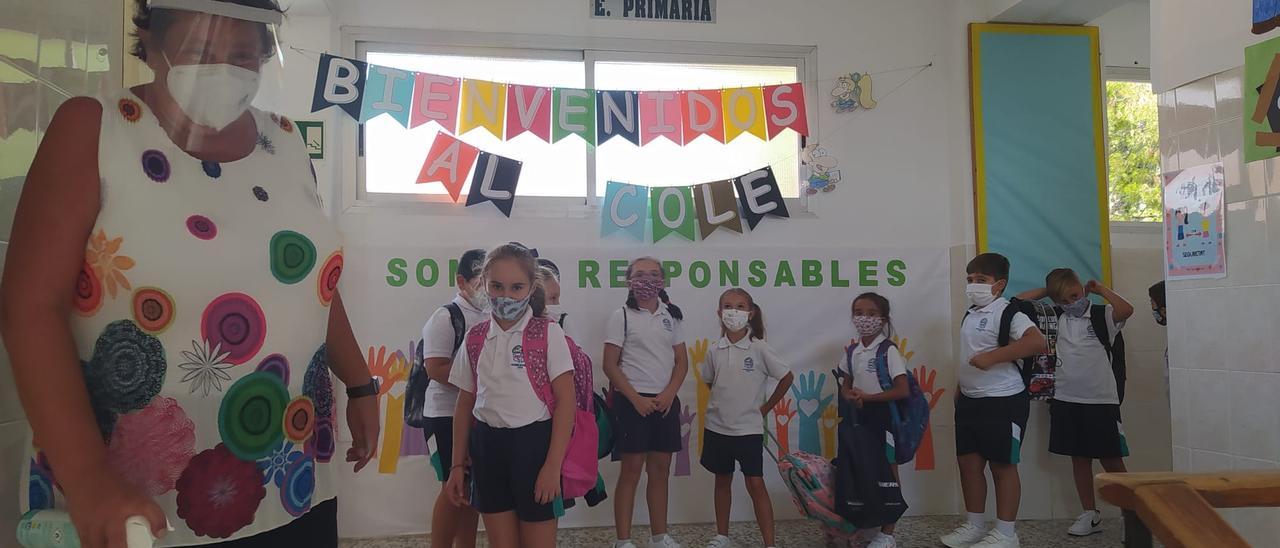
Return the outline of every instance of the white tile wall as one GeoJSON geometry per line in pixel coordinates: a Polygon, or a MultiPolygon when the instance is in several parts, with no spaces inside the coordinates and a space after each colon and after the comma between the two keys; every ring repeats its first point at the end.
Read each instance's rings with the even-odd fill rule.
{"type": "MultiPolygon", "coordinates": [[[[1240,119],[1243,112],[1241,70],[1237,68],[1187,85],[1159,98],[1163,166],[1184,169],[1222,159],[1226,178],[1226,228],[1228,275],[1225,279],[1170,283],[1169,304],[1170,407],[1174,470],[1182,471],[1207,471],[1269,469],[1280,468],[1280,364],[1276,340],[1280,338],[1280,158],[1243,165],[1240,149],[1244,139],[1240,119]],[[1216,151],[1206,141],[1209,135],[1216,135],[1216,151]]],[[[1256,546],[1276,546],[1280,535],[1280,509],[1223,511],[1225,518],[1256,546]]]]}

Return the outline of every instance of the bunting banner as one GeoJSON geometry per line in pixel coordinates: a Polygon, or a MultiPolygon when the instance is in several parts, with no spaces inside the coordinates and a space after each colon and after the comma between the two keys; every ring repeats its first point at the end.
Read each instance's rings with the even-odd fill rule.
{"type": "Polygon", "coordinates": [[[322,53],[318,68],[312,104],[312,113],[335,105],[362,124],[385,113],[410,130],[432,121],[449,134],[461,135],[482,127],[500,140],[508,140],[528,132],[551,144],[576,134],[592,147],[619,136],[637,146],[644,146],[662,136],[680,147],[704,135],[724,144],[747,134],[767,142],[789,128],[801,136],[809,133],[804,85],[800,83],[684,91],[597,90],[542,87],[417,72],[376,65],[322,53]]]}
{"type": "Polygon", "coordinates": [[[480,150],[466,206],[472,206],[491,201],[505,216],[510,217],[522,165],[520,161],[500,156],[480,150]]]}
{"type": "Polygon", "coordinates": [[[416,183],[421,184],[436,182],[443,183],[452,199],[456,204],[467,176],[470,172],[480,152],[476,147],[463,142],[444,132],[438,134],[428,154],[416,183]]]}
{"type": "Polygon", "coordinates": [[[690,241],[704,240],[720,228],[740,234],[744,233],[742,219],[747,219],[748,228],[754,229],[765,216],[788,218],[789,214],[771,167],[766,167],[731,179],[689,186],[649,187],[613,181],[607,183],[604,199],[601,205],[601,237],[623,231],[640,242],[646,241],[646,223],[649,227],[650,241],[656,243],[675,233],[690,241]]]}

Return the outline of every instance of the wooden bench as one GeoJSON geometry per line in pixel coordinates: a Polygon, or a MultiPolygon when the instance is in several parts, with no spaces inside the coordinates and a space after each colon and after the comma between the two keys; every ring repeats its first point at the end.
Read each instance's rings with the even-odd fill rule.
{"type": "Polygon", "coordinates": [[[1103,500],[1122,508],[1125,524],[1125,546],[1132,548],[1151,548],[1153,535],[1167,547],[1178,548],[1219,547],[1223,548],[1248,547],[1248,543],[1217,513],[1216,508],[1280,507],[1280,472],[1264,471],[1184,474],[1168,472],[1145,473],[1099,474],[1096,482],[1103,500]]]}

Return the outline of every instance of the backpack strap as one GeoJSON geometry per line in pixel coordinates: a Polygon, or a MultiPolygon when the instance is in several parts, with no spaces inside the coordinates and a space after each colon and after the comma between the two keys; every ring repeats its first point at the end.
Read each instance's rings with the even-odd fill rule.
{"type": "Polygon", "coordinates": [[[557,324],[563,329],[565,321],[567,317],[567,313],[561,313],[558,319],[557,320],[557,324]]]}
{"type": "Polygon", "coordinates": [[[462,345],[467,332],[466,329],[466,319],[459,305],[452,302],[443,307],[448,311],[450,318],[451,326],[454,332],[454,338],[453,351],[455,356],[462,345]]]}
{"type": "Polygon", "coordinates": [[[1090,320],[1096,337],[1106,352],[1109,360],[1113,360],[1113,342],[1110,335],[1105,315],[1107,311],[1105,305],[1096,305],[1091,305],[1090,312],[1090,320]]]}
{"type": "Polygon", "coordinates": [[[1001,316],[998,331],[998,336],[997,347],[1003,347],[1008,346],[1011,342],[1011,332],[1013,319],[1019,311],[1017,304],[1018,300],[1011,300],[1008,306],[1005,307],[1001,316]]]}
{"type": "Polygon", "coordinates": [[[522,350],[525,363],[525,370],[532,388],[549,412],[555,409],[555,400],[549,376],[547,360],[548,350],[548,333],[550,322],[546,317],[535,317],[530,319],[523,332],[522,339],[522,350]]]}
{"type": "Polygon", "coordinates": [[[876,366],[878,381],[882,390],[887,391],[893,389],[893,382],[888,369],[888,352],[890,348],[896,348],[896,346],[891,340],[887,339],[878,344],[876,355],[876,366]]]}
{"type": "Polygon", "coordinates": [[[626,340],[629,329],[629,321],[627,311],[627,307],[625,306],[620,310],[622,310],[624,322],[624,331],[623,344],[625,345],[626,340]]]}
{"type": "Polygon", "coordinates": [[[467,349],[469,365],[472,373],[474,391],[478,393],[478,365],[479,359],[489,332],[492,321],[488,320],[479,323],[467,332],[465,344],[467,349]]]}

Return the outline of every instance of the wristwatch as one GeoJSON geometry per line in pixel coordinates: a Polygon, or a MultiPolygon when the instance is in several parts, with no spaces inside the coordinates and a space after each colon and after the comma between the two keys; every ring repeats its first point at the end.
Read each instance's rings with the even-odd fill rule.
{"type": "Polygon", "coordinates": [[[369,383],[363,385],[346,388],[347,397],[351,399],[378,395],[380,384],[378,377],[373,377],[369,383]]]}

